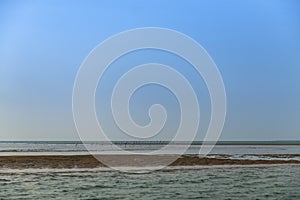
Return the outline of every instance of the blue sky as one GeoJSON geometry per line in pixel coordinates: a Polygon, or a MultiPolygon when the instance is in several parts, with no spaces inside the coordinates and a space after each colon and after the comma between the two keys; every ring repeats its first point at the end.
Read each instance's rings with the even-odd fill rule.
{"type": "MultiPolygon", "coordinates": [[[[300,140],[300,2],[295,0],[212,1],[169,1],[163,0],[139,1],[0,1],[0,140],[78,140],[72,117],[72,90],[76,74],[82,61],[95,46],[110,36],[129,29],[153,26],[173,29],[181,32],[193,38],[205,48],[214,60],[222,75],[226,89],[228,101],[228,109],[226,123],[221,136],[221,140],[300,140]]],[[[142,112],[147,105],[159,100],[149,98],[153,94],[159,94],[174,117],[169,120],[165,134],[172,132],[178,121],[176,117],[177,110],[174,98],[161,88],[148,88],[148,97],[143,99],[146,91],[138,91],[135,98],[138,104],[132,108],[133,118],[143,125],[147,120],[142,112]]],[[[185,67],[176,66],[186,75],[195,88],[199,87],[198,98],[203,99],[203,130],[209,116],[207,96],[202,90],[201,82],[185,67]]],[[[99,119],[109,119],[109,113],[101,111],[105,106],[98,94],[99,119]]],[[[166,55],[153,52],[142,52],[139,58],[148,62],[147,53],[154,54],[159,61],[166,55]]],[[[111,87],[112,81],[103,86],[105,91],[111,87]]],[[[172,57],[170,65],[181,62],[172,57]]],[[[119,72],[113,70],[107,77],[113,76],[119,72]]],[[[110,125],[107,121],[108,129],[115,130],[110,125]]],[[[197,138],[201,140],[201,129],[197,138]]]]}

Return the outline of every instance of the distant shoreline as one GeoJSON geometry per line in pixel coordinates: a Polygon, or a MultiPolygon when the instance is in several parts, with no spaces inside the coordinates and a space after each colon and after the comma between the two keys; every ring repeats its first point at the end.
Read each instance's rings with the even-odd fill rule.
{"type": "MultiPolygon", "coordinates": [[[[144,145],[157,145],[176,144],[187,144],[191,142],[183,141],[171,141],[173,142],[167,141],[114,141],[110,142],[104,141],[84,141],[86,142],[78,141],[0,141],[0,145],[2,143],[22,143],[43,144],[85,144],[83,143],[90,144],[108,144],[115,143],[113,144],[144,145]]],[[[193,140],[192,145],[223,145],[300,145],[300,141],[296,140],[297,141],[283,141],[277,140],[279,141],[216,141],[218,142],[209,141],[205,142],[201,141],[194,141],[193,140]]]]}

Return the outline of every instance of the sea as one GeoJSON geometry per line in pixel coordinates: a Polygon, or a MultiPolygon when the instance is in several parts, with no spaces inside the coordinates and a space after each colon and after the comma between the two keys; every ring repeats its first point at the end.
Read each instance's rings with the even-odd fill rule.
{"type": "MultiPolygon", "coordinates": [[[[56,169],[52,168],[34,169],[16,169],[0,168],[0,199],[288,199],[300,200],[300,164],[262,164],[260,165],[222,165],[200,166],[170,166],[158,171],[154,171],[146,173],[126,173],[107,168],[90,168],[56,169]]],[[[216,145],[208,156],[232,159],[272,159],[300,160],[300,144],[228,144],[216,145]]],[[[84,155],[89,153],[83,143],[73,142],[0,142],[0,156],[23,155],[84,155]]],[[[147,150],[156,149],[164,144],[148,144],[118,143],[121,147],[127,150],[147,150]]],[[[87,147],[97,152],[119,153],[110,144],[92,143],[87,147]]],[[[197,154],[201,145],[195,143],[187,150],[185,154],[197,154]]]]}

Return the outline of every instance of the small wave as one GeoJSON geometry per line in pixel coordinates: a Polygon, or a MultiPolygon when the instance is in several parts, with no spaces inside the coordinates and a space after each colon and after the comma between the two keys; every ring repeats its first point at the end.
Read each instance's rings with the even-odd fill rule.
{"type": "MultiPolygon", "coordinates": [[[[218,165],[196,166],[169,166],[165,167],[161,166],[153,167],[119,167],[119,171],[120,170],[124,172],[143,173],[148,173],[156,170],[156,168],[160,168],[159,172],[160,171],[165,172],[169,171],[186,170],[204,170],[221,169],[225,169],[248,168],[258,168],[277,167],[281,167],[287,165],[285,164],[258,164],[254,165],[218,165]]],[[[41,168],[16,169],[6,168],[0,168],[0,175],[3,174],[43,174],[56,173],[61,174],[68,173],[66,174],[79,173],[93,173],[110,172],[114,172],[117,170],[107,167],[99,167],[95,168],[41,168]]],[[[287,166],[299,166],[299,164],[290,164],[287,166]]]]}

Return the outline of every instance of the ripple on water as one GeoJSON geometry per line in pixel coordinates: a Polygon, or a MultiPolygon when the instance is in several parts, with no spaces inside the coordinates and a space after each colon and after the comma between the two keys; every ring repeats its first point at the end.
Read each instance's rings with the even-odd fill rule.
{"type": "Polygon", "coordinates": [[[20,173],[0,174],[0,199],[100,199],[137,199],[141,198],[150,199],[197,199],[202,198],[213,199],[275,199],[300,199],[300,165],[279,165],[278,166],[260,167],[207,168],[190,170],[173,170],[152,172],[147,174],[127,174],[110,171],[73,171],[57,173],[20,173]]]}

